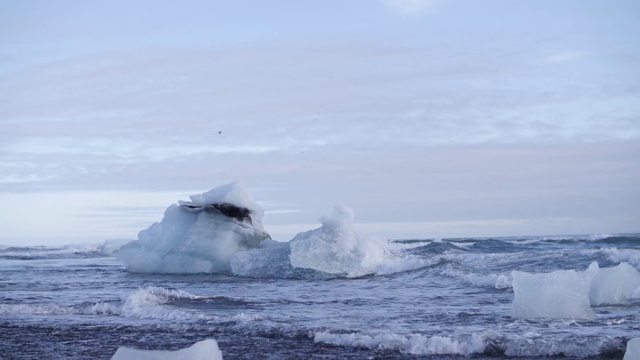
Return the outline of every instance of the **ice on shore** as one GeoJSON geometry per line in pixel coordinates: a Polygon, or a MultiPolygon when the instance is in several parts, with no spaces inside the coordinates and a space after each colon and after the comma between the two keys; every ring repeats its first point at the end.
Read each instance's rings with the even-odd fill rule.
{"type": "Polygon", "coordinates": [[[512,316],[516,318],[567,318],[590,319],[594,318],[595,314],[590,306],[589,297],[590,279],[586,274],[577,272],[573,270],[560,270],[549,273],[535,274],[517,271],[512,271],[514,298],[512,305],[512,316]]]}
{"type": "Polygon", "coordinates": [[[626,304],[633,298],[635,289],[640,288],[640,273],[632,266],[624,262],[614,267],[606,268],[600,268],[597,262],[593,262],[588,269],[586,273],[593,273],[589,294],[589,298],[592,306],[626,304]]]}
{"type": "Polygon", "coordinates": [[[591,307],[603,305],[623,305],[635,298],[640,286],[640,273],[632,266],[623,262],[616,266],[608,268],[600,268],[597,262],[593,262],[586,271],[564,270],[535,274],[517,271],[512,271],[514,298],[512,305],[512,316],[516,318],[556,318],[593,319],[595,314],[591,307]]]}
{"type": "Polygon", "coordinates": [[[260,205],[254,201],[242,182],[234,182],[214,189],[206,193],[190,196],[191,202],[180,201],[180,205],[173,204],[168,207],[161,222],[153,224],[147,229],[140,232],[137,240],[123,246],[114,254],[118,259],[124,262],[127,270],[132,272],[153,273],[211,273],[228,272],[230,259],[237,252],[257,247],[262,240],[269,238],[261,223],[264,211],[260,205]],[[238,209],[247,216],[239,216],[230,215],[217,207],[220,203],[238,209]]]}
{"type": "Polygon", "coordinates": [[[640,337],[636,337],[629,340],[626,345],[626,349],[625,354],[623,360],[640,360],[640,337]]]}
{"type": "Polygon", "coordinates": [[[216,341],[212,339],[206,339],[196,343],[189,347],[175,351],[153,350],[143,350],[126,347],[120,347],[112,357],[111,360],[223,360],[222,354],[216,341]]]}

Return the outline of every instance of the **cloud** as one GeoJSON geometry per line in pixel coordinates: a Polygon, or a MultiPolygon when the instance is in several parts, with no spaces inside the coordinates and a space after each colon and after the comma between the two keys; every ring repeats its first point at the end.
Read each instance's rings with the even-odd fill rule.
{"type": "Polygon", "coordinates": [[[398,13],[402,15],[411,17],[416,16],[440,6],[449,0],[383,0],[384,4],[386,5],[398,13]]]}
{"type": "Polygon", "coordinates": [[[562,52],[557,52],[549,54],[543,57],[539,61],[539,63],[546,64],[560,64],[572,62],[577,61],[584,58],[585,54],[581,52],[571,51],[560,51],[562,52]]]}
{"type": "Polygon", "coordinates": [[[155,142],[148,140],[117,139],[105,137],[82,138],[62,137],[57,138],[35,137],[31,137],[8,143],[0,147],[6,154],[25,155],[58,155],[62,156],[71,155],[78,155],[102,157],[107,156],[114,160],[119,160],[120,162],[161,161],[172,158],[178,158],[208,155],[220,155],[236,153],[258,154],[278,150],[276,146],[244,144],[215,144],[187,139],[178,140],[174,139],[170,142],[155,142]]]}
{"type": "MultiPolygon", "coordinates": [[[[279,240],[288,240],[297,232],[317,227],[317,218],[330,212],[337,202],[354,208],[357,223],[363,223],[363,232],[397,238],[542,234],[557,232],[608,232],[637,231],[640,197],[637,181],[640,175],[639,143],[570,144],[572,145],[526,144],[422,147],[404,146],[393,149],[334,146],[314,149],[302,154],[231,154],[209,157],[123,165],[88,161],[68,156],[60,178],[42,182],[38,187],[28,183],[0,186],[0,200],[5,206],[0,211],[0,218],[17,220],[6,221],[0,242],[15,241],[21,236],[44,237],[48,234],[69,234],[77,230],[97,240],[116,237],[133,238],[136,232],[161,219],[161,210],[190,194],[199,193],[236,179],[244,180],[256,200],[260,201],[266,211],[263,221],[268,231],[279,240]]],[[[34,168],[43,175],[52,171],[34,168]]]]}
{"type": "MultiPolygon", "coordinates": [[[[572,73],[554,66],[534,66],[529,59],[544,53],[547,44],[529,45],[521,51],[502,51],[486,45],[478,48],[447,44],[436,49],[426,46],[407,47],[365,42],[355,46],[328,44],[313,48],[279,45],[274,47],[164,50],[120,52],[82,55],[8,74],[0,79],[0,191],[39,191],[44,189],[158,187],[165,189],[180,186],[199,188],[240,178],[309,181],[307,177],[375,170],[376,163],[363,170],[364,161],[348,161],[373,150],[413,158],[411,151],[422,154],[425,148],[487,144],[544,144],[635,141],[640,139],[638,91],[633,78],[602,77],[588,68],[572,73]]],[[[570,59],[571,55],[556,55],[556,61],[570,59]]]]}

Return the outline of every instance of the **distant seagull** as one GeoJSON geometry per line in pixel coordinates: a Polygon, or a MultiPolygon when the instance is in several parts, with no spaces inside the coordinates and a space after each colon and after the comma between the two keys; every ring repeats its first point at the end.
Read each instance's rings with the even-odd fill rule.
{"type": "Polygon", "coordinates": [[[218,135],[221,135],[222,133],[222,131],[218,131],[218,135]]]}

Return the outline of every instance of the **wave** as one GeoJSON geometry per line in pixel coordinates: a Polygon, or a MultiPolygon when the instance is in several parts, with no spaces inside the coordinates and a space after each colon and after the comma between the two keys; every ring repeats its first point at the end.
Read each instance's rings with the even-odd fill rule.
{"type": "Polygon", "coordinates": [[[0,304],[0,314],[63,315],[115,315],[129,318],[177,320],[192,320],[202,316],[180,309],[170,308],[161,306],[182,299],[198,299],[198,297],[181,290],[169,289],[153,286],[140,288],[127,295],[123,300],[100,301],[69,306],[42,304],[0,304]]]}
{"type": "Polygon", "coordinates": [[[0,259],[13,260],[43,260],[66,259],[88,258],[101,257],[112,257],[120,248],[133,240],[129,239],[107,239],[101,244],[71,244],[56,246],[0,246],[0,259]]]}
{"type": "Polygon", "coordinates": [[[520,245],[540,243],[559,243],[563,244],[570,243],[580,243],[607,244],[624,246],[626,245],[637,246],[640,241],[640,234],[591,234],[587,235],[575,235],[553,236],[524,237],[516,238],[508,238],[498,239],[516,245],[520,245]]]}
{"type": "Polygon", "coordinates": [[[467,272],[454,268],[451,266],[447,266],[442,272],[443,275],[461,280],[466,284],[479,287],[488,287],[498,289],[507,289],[512,287],[512,278],[510,273],[505,273],[497,274],[493,273],[489,274],[481,274],[473,272],[467,272]]]}
{"type": "Polygon", "coordinates": [[[585,337],[576,335],[562,336],[544,336],[534,333],[527,333],[523,335],[504,335],[489,331],[457,336],[413,334],[407,335],[388,333],[375,334],[316,332],[314,336],[314,342],[337,346],[372,349],[394,350],[411,355],[459,355],[468,356],[479,355],[521,357],[536,357],[557,356],[576,357],[580,358],[606,355],[620,358],[624,354],[627,339],[622,337],[592,336],[585,337]]]}
{"type": "Polygon", "coordinates": [[[181,331],[209,329],[213,326],[237,333],[268,337],[299,339],[332,346],[386,350],[412,355],[453,355],[470,356],[479,355],[521,357],[565,356],[582,358],[598,356],[620,358],[624,354],[627,338],[589,334],[548,333],[543,335],[532,332],[521,334],[503,333],[486,330],[467,333],[369,333],[335,329],[304,328],[263,318],[260,314],[246,314],[241,312],[231,316],[222,317],[198,311],[200,305],[215,309],[227,306],[251,309],[255,304],[242,300],[222,296],[208,297],[198,296],[182,290],[153,286],[135,289],[120,300],[104,301],[67,306],[12,304],[0,304],[0,314],[5,316],[16,313],[38,315],[91,315],[118,316],[126,318],[160,320],[170,328],[174,327],[181,331]]]}
{"type": "MultiPolygon", "coordinates": [[[[607,259],[613,263],[617,263],[626,262],[630,264],[636,268],[640,270],[640,249],[630,249],[608,248],[604,248],[596,251],[605,255],[607,259]]],[[[640,239],[637,243],[640,244],[640,239]]]]}
{"type": "Polygon", "coordinates": [[[317,332],[314,336],[314,342],[342,346],[372,349],[398,350],[404,353],[415,355],[442,355],[446,354],[457,355],[468,355],[472,354],[483,353],[486,347],[483,336],[474,334],[465,339],[456,339],[451,337],[434,335],[429,337],[419,334],[414,334],[409,336],[394,334],[386,334],[368,335],[359,333],[337,334],[326,332],[317,332]]]}
{"type": "Polygon", "coordinates": [[[0,259],[11,260],[32,260],[53,259],[76,258],[89,258],[99,256],[99,252],[101,245],[95,244],[69,244],[71,245],[55,246],[27,246],[23,247],[13,246],[4,247],[0,248],[0,259]]]}

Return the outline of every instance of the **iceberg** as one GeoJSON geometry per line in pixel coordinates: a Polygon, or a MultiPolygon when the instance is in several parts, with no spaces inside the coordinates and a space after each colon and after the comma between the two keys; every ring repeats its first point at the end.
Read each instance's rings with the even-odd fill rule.
{"type": "Polygon", "coordinates": [[[138,239],[123,246],[115,253],[116,258],[125,263],[127,271],[146,273],[221,273],[230,271],[230,260],[235,253],[258,247],[263,240],[270,238],[269,234],[263,228],[261,220],[265,211],[251,196],[242,182],[237,181],[213,189],[204,193],[190,196],[190,201],[181,201],[177,204],[170,205],[165,211],[162,221],[154,224],[139,233],[138,239]]]}
{"type": "Polygon", "coordinates": [[[223,360],[222,354],[216,341],[212,339],[205,339],[194,344],[187,348],[174,351],[152,350],[142,350],[126,347],[120,347],[112,357],[111,360],[197,360],[223,360]]]}

